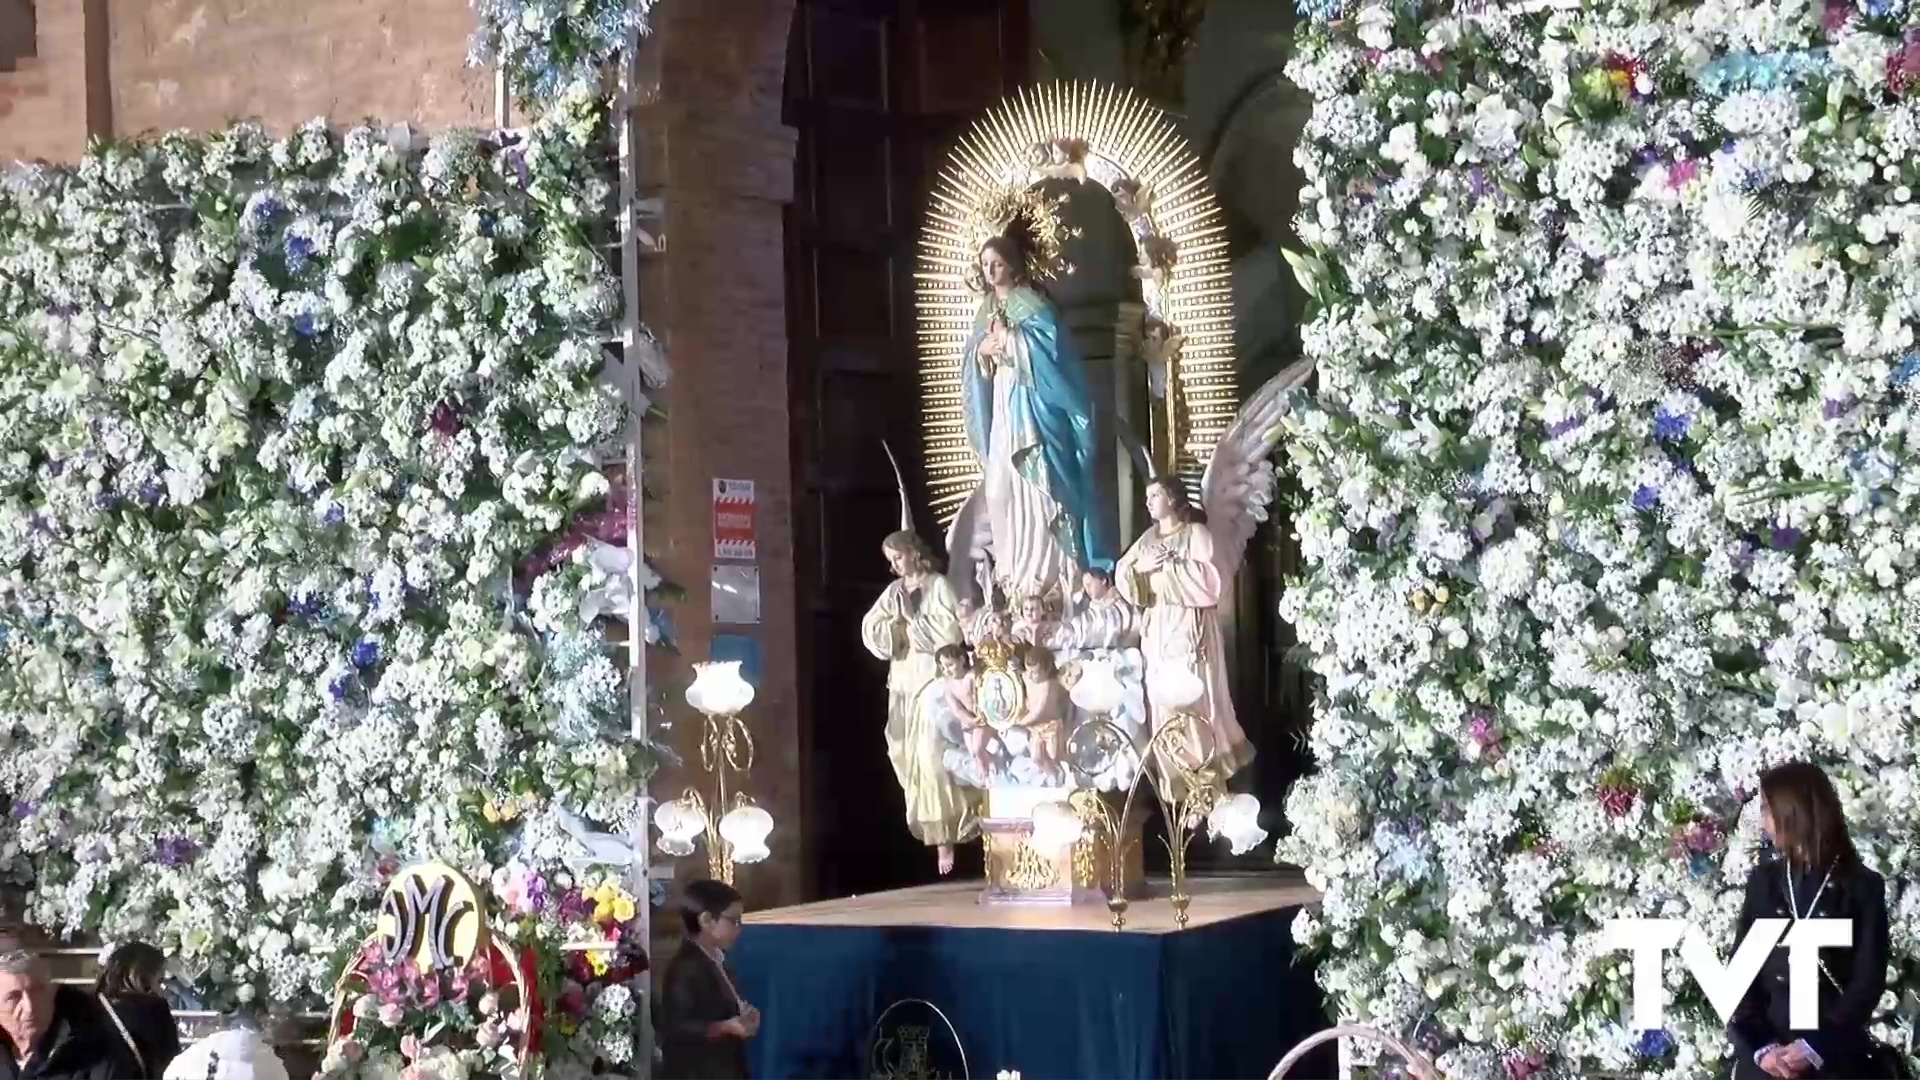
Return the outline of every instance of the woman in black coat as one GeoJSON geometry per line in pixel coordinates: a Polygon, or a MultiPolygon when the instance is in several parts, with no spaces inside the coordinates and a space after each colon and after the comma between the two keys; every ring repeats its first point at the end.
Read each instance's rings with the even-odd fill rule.
{"type": "Polygon", "coordinates": [[[96,982],[96,994],[115,1033],[139,1059],[146,1077],[157,1080],[181,1050],[177,1023],[160,991],[166,963],[165,956],[154,946],[137,942],[120,945],[111,951],[96,982]]]}
{"type": "Polygon", "coordinates": [[[1743,940],[1756,919],[1851,919],[1852,946],[1820,949],[1817,1027],[1798,1030],[1791,1025],[1788,951],[1783,940],[1771,953],[1730,1020],[1729,1035],[1735,1050],[1733,1077],[1871,1077],[1877,1075],[1876,1048],[1867,1028],[1884,994],[1889,951],[1889,926],[1883,877],[1863,865],[1851,841],[1839,799],[1829,778],[1813,764],[1792,762],[1770,770],[1761,777],[1761,826],[1781,855],[1756,867],[1748,878],[1736,942],[1743,940]]]}

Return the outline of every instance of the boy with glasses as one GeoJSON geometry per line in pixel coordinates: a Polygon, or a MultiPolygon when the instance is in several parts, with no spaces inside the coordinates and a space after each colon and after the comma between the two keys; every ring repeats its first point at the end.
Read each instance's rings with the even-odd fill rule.
{"type": "Polygon", "coordinates": [[[685,888],[682,915],[687,937],[665,971],[657,998],[657,1033],[662,1057],[655,1075],[662,1080],[747,1080],[745,1041],[758,1033],[760,1012],[741,998],[725,962],[726,951],[738,939],[743,912],[742,898],[731,886],[710,879],[692,882],[685,888]]]}

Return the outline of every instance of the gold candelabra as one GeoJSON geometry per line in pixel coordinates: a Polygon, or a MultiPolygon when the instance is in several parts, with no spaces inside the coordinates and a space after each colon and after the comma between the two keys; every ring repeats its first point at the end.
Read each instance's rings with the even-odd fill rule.
{"type": "Polygon", "coordinates": [[[1128,907],[1124,855],[1134,842],[1125,835],[1136,798],[1144,782],[1158,798],[1166,825],[1172,889],[1170,899],[1179,928],[1188,925],[1191,896],[1187,887],[1186,854],[1192,835],[1225,795],[1224,778],[1213,765],[1216,755],[1208,753],[1194,764],[1182,743],[1204,746],[1212,734],[1203,718],[1184,711],[1172,713],[1147,737],[1136,743],[1106,716],[1091,716],[1079,726],[1069,744],[1091,730],[1112,735],[1135,755],[1137,766],[1117,817],[1110,803],[1093,790],[1075,791],[1068,803],[1085,827],[1096,831],[1105,839],[1109,853],[1107,864],[1107,903],[1115,930],[1124,929],[1128,907]]]}
{"type": "Polygon", "coordinates": [[[679,798],[661,805],[653,818],[661,833],[659,848],[671,856],[691,855],[697,836],[705,843],[710,878],[732,884],[735,864],[759,862],[771,853],[765,842],[773,827],[772,815],[752,802],[738,787],[737,777],[750,772],[756,751],[752,734],[740,715],[754,696],[753,688],[740,675],[738,661],[696,663],[697,677],[686,693],[687,699],[703,715],[704,725],[698,751],[700,769],[711,777],[713,798],[709,802],[696,787],[688,787],[679,798]]]}

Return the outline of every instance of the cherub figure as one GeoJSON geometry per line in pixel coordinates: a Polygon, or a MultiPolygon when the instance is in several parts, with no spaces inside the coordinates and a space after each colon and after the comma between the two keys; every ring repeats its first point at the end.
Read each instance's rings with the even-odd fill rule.
{"type": "Polygon", "coordinates": [[[1111,572],[1101,568],[1090,568],[1082,573],[1084,605],[1073,621],[1073,642],[1080,649],[1112,649],[1137,647],[1139,639],[1139,612],[1117,589],[1111,572]]]}
{"type": "Polygon", "coordinates": [[[1033,590],[1021,598],[1019,618],[1012,622],[1011,633],[1016,642],[1048,649],[1058,648],[1062,643],[1058,640],[1063,629],[1058,619],[1057,591],[1033,590]]]}
{"type": "Polygon", "coordinates": [[[1148,366],[1149,392],[1156,399],[1166,399],[1169,375],[1177,364],[1184,345],[1184,336],[1174,326],[1157,318],[1148,318],[1141,334],[1140,355],[1148,366]]]}
{"type": "Polygon", "coordinates": [[[982,778],[990,776],[992,762],[989,750],[993,732],[989,725],[979,718],[976,710],[971,655],[964,645],[949,645],[938,650],[936,656],[943,682],[946,703],[962,732],[967,750],[978,767],[982,778]]]}
{"type": "Polygon", "coordinates": [[[1027,707],[1020,723],[1029,736],[1029,755],[1037,771],[1050,781],[1064,781],[1060,763],[1064,752],[1065,722],[1071,708],[1068,690],[1062,682],[1052,653],[1043,647],[1027,646],[1022,655],[1027,707]]]}

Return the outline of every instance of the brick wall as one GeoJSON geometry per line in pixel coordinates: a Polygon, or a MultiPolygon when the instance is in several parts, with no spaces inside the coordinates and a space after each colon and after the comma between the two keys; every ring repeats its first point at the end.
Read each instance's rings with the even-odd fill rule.
{"type": "Polygon", "coordinates": [[[464,0],[108,0],[114,129],[123,134],[183,127],[205,130],[235,118],[258,118],[279,129],[322,115],[343,123],[372,117],[429,128],[485,122],[492,116],[492,73],[464,63],[474,15],[464,0]]]}
{"type": "MultiPolygon", "coordinates": [[[[803,812],[804,739],[799,724],[785,301],[783,207],[791,199],[794,135],[779,120],[791,0],[727,0],[726,4],[672,0],[656,8],[655,35],[648,47],[659,50],[662,101],[643,112],[644,184],[667,201],[667,251],[645,263],[642,310],[648,324],[664,334],[676,368],[667,396],[669,419],[649,438],[649,485],[663,501],[648,544],[669,577],[687,586],[689,598],[673,615],[682,658],[655,656],[649,673],[678,719],[672,737],[684,757],[695,758],[699,724],[678,696],[687,681],[686,661],[705,659],[715,629],[757,639],[763,668],[755,702],[745,715],[757,741],[758,762],[743,788],[776,819],[769,862],[739,869],[736,881],[752,907],[763,908],[810,898],[809,847],[803,812]],[[756,627],[712,626],[709,585],[712,561],[711,482],[715,478],[750,479],[756,484],[763,623],[756,627]]],[[[661,777],[654,790],[665,798],[704,778],[694,771],[661,777]]],[[[704,874],[704,862],[692,858],[678,867],[682,878],[704,874]]]]}
{"type": "Polygon", "coordinates": [[[36,37],[30,52],[17,44],[10,50],[23,52],[12,61],[12,70],[0,71],[0,161],[45,159],[68,160],[81,154],[89,136],[89,22],[98,23],[99,5],[92,0],[38,0],[30,16],[18,7],[8,19],[8,28],[22,33],[30,24],[36,37]]]}

